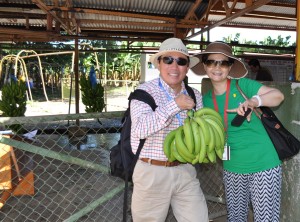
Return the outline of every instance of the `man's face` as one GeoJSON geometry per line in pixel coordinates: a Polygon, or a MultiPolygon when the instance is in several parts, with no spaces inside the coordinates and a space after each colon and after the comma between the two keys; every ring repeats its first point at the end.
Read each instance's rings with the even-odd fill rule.
{"type": "Polygon", "coordinates": [[[185,77],[189,69],[188,67],[189,65],[188,61],[185,65],[185,61],[188,60],[187,56],[181,53],[177,52],[168,52],[162,55],[158,65],[158,70],[160,71],[160,75],[163,80],[174,90],[178,88],[179,86],[181,89],[181,83],[185,77]]]}

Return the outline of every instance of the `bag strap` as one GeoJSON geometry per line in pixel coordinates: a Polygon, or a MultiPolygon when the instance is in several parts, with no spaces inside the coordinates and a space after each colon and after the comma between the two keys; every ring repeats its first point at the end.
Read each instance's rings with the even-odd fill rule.
{"type": "Polygon", "coordinates": [[[197,103],[195,94],[193,89],[191,88],[193,87],[188,86],[185,82],[185,87],[189,95],[190,97],[191,95],[191,97],[194,101],[195,104],[194,109],[196,109],[196,103],[197,103]]]}
{"type": "Polygon", "coordinates": [[[153,97],[147,92],[145,90],[139,89],[137,89],[133,91],[128,98],[129,102],[129,106],[130,108],[130,103],[132,99],[135,99],[146,103],[151,107],[153,111],[157,108],[157,106],[155,102],[153,97]]]}
{"type": "MultiPolygon", "coordinates": [[[[245,94],[240,87],[238,83],[238,80],[236,80],[236,86],[238,90],[245,99],[246,100],[250,99],[245,95],[245,94]]],[[[257,108],[253,108],[253,110],[256,116],[260,119],[261,119],[261,111],[257,108]]]]}

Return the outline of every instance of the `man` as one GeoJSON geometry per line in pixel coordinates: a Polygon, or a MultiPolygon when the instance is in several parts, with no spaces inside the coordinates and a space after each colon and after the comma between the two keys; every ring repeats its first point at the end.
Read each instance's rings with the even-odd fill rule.
{"type": "Polygon", "coordinates": [[[262,81],[273,81],[273,78],[271,73],[267,68],[263,67],[260,66],[260,62],[256,59],[251,59],[248,63],[248,64],[250,68],[253,73],[256,73],[256,77],[255,80],[262,81]]]}
{"type": "MultiPolygon", "coordinates": [[[[169,162],[163,151],[163,141],[168,133],[183,124],[184,120],[187,116],[187,111],[191,109],[195,106],[194,100],[187,94],[183,80],[184,80],[189,69],[199,62],[198,58],[190,56],[186,47],[179,38],[169,38],[162,43],[158,53],[154,54],[150,59],[151,63],[159,70],[160,74],[159,78],[152,80],[137,87],[144,90],[152,95],[158,106],[154,112],[149,105],[140,101],[132,100],[131,105],[131,118],[132,122],[131,139],[132,148],[134,153],[136,152],[140,139],[146,139],[133,173],[133,181],[134,185],[132,199],[132,216],[134,222],[154,221],[159,222],[164,222],[167,216],[170,204],[177,221],[204,222],[208,222],[208,211],[206,201],[200,186],[199,180],[196,177],[196,169],[190,164],[184,164],[177,161],[169,162]]],[[[202,108],[202,98],[199,91],[193,89],[196,97],[196,109],[202,108]]]]}

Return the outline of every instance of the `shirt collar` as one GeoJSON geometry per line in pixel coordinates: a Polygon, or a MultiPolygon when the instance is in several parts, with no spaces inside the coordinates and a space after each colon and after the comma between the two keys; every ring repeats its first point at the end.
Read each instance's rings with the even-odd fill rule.
{"type": "MultiPolygon", "coordinates": [[[[174,97],[176,96],[174,90],[165,82],[164,81],[160,76],[159,79],[159,80],[164,88],[169,94],[174,96],[174,97]]],[[[182,80],[181,85],[181,89],[179,94],[182,94],[186,91],[184,82],[182,80]]]]}

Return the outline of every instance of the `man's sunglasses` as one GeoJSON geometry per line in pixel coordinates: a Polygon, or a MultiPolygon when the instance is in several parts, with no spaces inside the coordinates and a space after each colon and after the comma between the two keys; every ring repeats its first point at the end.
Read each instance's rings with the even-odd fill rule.
{"type": "Polygon", "coordinates": [[[187,59],[183,58],[174,58],[170,56],[168,57],[159,57],[158,60],[162,60],[164,64],[168,64],[169,65],[173,63],[174,61],[175,60],[177,64],[177,65],[182,66],[183,66],[187,65],[189,61],[187,59]]]}
{"type": "Polygon", "coordinates": [[[225,60],[215,61],[217,60],[206,60],[204,63],[206,66],[210,68],[211,67],[216,67],[217,65],[222,68],[226,68],[230,67],[233,63],[229,61],[225,60]]]}

